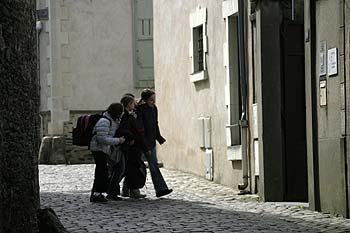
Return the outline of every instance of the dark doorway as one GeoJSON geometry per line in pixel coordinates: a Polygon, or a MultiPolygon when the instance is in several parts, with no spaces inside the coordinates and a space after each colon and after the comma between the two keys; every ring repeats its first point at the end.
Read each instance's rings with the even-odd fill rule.
{"type": "Polygon", "coordinates": [[[304,66],[305,62],[304,55],[304,23],[300,22],[285,20],[283,24],[282,33],[282,53],[283,79],[282,84],[283,96],[283,105],[282,120],[284,136],[284,148],[285,186],[285,193],[284,197],[285,201],[299,201],[308,202],[307,171],[306,124],[305,82],[305,77],[304,66]]]}

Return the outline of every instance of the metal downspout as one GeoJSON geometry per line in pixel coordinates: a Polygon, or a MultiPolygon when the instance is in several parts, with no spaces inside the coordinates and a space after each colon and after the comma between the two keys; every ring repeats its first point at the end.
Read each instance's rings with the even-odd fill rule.
{"type": "Polygon", "coordinates": [[[247,142],[247,133],[248,129],[247,112],[247,90],[246,73],[245,50],[245,38],[244,19],[245,11],[244,0],[238,0],[238,32],[239,54],[239,74],[240,80],[241,102],[242,106],[241,107],[242,112],[240,122],[241,133],[242,153],[242,163],[243,183],[238,185],[239,190],[241,190],[245,193],[250,192],[244,189],[248,188],[249,169],[248,165],[247,142]]]}

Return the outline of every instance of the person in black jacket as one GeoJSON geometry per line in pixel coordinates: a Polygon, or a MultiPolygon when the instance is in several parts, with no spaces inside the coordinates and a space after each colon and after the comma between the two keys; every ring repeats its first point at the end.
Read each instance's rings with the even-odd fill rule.
{"type": "Polygon", "coordinates": [[[143,141],[143,133],[142,124],[139,123],[138,117],[134,111],[135,105],[135,99],[130,95],[124,95],[121,100],[124,107],[124,113],[121,119],[119,128],[116,133],[117,137],[123,136],[126,140],[126,144],[124,147],[124,151],[126,154],[125,177],[123,191],[121,195],[125,197],[138,198],[144,198],[146,195],[140,193],[140,188],[144,187],[146,179],[146,168],[144,163],[142,159],[142,154],[145,149],[145,145],[143,141]]]}
{"type": "Polygon", "coordinates": [[[140,117],[140,121],[142,120],[144,130],[144,134],[143,134],[147,152],[145,154],[146,158],[148,162],[154,188],[156,192],[156,197],[161,197],[165,195],[169,194],[174,190],[169,189],[162,175],[158,166],[156,151],[156,140],[161,146],[166,140],[161,136],[158,123],[158,112],[157,108],[155,104],[155,92],[150,89],[144,89],[141,94],[141,99],[137,107],[137,112],[140,117]]]}

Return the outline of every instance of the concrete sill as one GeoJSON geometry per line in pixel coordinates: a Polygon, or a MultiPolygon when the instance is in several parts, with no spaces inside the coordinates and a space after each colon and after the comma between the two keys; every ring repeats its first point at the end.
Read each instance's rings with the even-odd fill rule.
{"type": "Polygon", "coordinates": [[[228,146],[227,149],[227,160],[232,161],[238,161],[242,160],[242,145],[239,145],[235,146],[228,146]]]}
{"type": "Polygon", "coordinates": [[[208,79],[207,75],[207,71],[206,70],[202,70],[204,71],[201,71],[194,73],[190,75],[190,81],[194,83],[199,81],[206,80],[208,79]]]}

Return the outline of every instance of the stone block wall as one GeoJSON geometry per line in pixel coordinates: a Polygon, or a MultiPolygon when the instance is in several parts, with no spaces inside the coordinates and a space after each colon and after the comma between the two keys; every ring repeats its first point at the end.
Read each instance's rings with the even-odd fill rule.
{"type": "Polygon", "coordinates": [[[43,137],[39,154],[39,162],[42,164],[85,164],[94,163],[93,157],[87,147],[84,147],[72,145],[72,131],[75,126],[79,116],[87,114],[91,114],[102,113],[102,110],[98,111],[70,111],[70,121],[64,122],[64,134],[61,136],[56,136],[48,135],[47,128],[48,122],[51,118],[47,115],[43,115],[42,120],[42,133],[43,137]]]}

